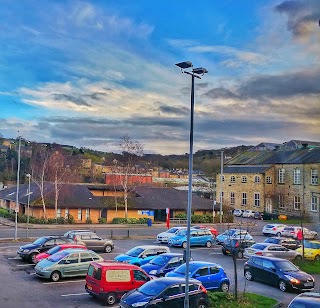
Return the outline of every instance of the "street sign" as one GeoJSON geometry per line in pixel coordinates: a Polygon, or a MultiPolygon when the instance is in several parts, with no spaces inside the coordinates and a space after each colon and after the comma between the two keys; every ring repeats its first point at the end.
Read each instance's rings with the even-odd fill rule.
{"type": "Polygon", "coordinates": [[[166,208],[166,214],[169,214],[170,212],[169,208],[166,208]]]}

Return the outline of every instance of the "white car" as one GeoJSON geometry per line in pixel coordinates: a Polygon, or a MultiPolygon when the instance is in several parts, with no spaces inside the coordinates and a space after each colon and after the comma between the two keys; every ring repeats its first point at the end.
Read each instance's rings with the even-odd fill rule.
{"type": "Polygon", "coordinates": [[[234,216],[241,217],[242,215],[242,210],[238,209],[234,209],[233,214],[234,216]]]}
{"type": "Polygon", "coordinates": [[[251,210],[246,210],[242,213],[242,217],[247,218],[253,218],[254,216],[254,212],[251,210]]]}
{"type": "Polygon", "coordinates": [[[282,230],[287,227],[287,225],[281,224],[274,224],[270,223],[265,225],[262,230],[263,234],[267,236],[273,235],[274,236],[281,236],[282,234],[282,230]]]}
{"type": "MultiPolygon", "coordinates": [[[[282,230],[281,234],[285,237],[291,237],[295,239],[297,239],[297,236],[298,230],[302,230],[300,226],[288,226],[282,230]]],[[[314,231],[310,230],[306,228],[303,228],[303,235],[304,239],[317,239],[318,235],[318,233],[314,231]]]]}
{"type": "Polygon", "coordinates": [[[182,229],[186,229],[186,227],[173,227],[164,232],[158,234],[157,237],[157,241],[161,243],[168,243],[168,239],[176,235],[177,232],[182,229]]]}

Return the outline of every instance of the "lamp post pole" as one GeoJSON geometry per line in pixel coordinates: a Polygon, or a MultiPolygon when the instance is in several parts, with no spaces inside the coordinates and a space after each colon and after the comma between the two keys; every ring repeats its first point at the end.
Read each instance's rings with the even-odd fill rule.
{"type": "Polygon", "coordinates": [[[199,75],[203,75],[208,72],[205,68],[198,68],[194,69],[192,63],[188,61],[185,62],[177,63],[176,65],[181,68],[182,73],[187,74],[191,76],[191,104],[190,127],[190,131],[189,154],[189,159],[188,192],[188,196],[187,219],[187,239],[186,256],[185,254],[186,262],[186,278],[185,291],[184,308],[189,308],[189,281],[190,247],[190,233],[191,225],[192,203],[192,185],[193,163],[193,135],[194,113],[194,77],[201,79],[199,75]],[[193,69],[191,71],[185,71],[185,69],[191,68],[193,69]]]}
{"type": "Polygon", "coordinates": [[[15,213],[15,232],[14,239],[17,240],[17,229],[18,221],[19,203],[19,188],[20,170],[20,158],[21,140],[21,136],[19,136],[18,151],[18,159],[17,174],[17,178],[16,195],[15,213]]]}
{"type": "Polygon", "coordinates": [[[30,192],[31,194],[30,190],[31,184],[30,186],[31,176],[32,175],[28,174],[26,176],[28,179],[28,190],[27,207],[27,225],[26,234],[26,238],[28,238],[29,234],[29,219],[30,213],[29,215],[30,203],[30,192]]]}
{"type": "Polygon", "coordinates": [[[223,149],[221,152],[221,162],[220,179],[220,215],[219,219],[220,217],[219,223],[220,221],[220,232],[222,232],[222,213],[223,197],[223,149]]]}

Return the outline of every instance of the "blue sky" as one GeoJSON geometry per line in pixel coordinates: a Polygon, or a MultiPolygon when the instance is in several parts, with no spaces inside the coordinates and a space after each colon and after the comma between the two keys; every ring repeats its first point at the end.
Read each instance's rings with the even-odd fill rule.
{"type": "Polygon", "coordinates": [[[141,0],[105,1],[52,1],[2,0],[0,14],[0,133],[8,139],[20,135],[30,141],[60,143],[106,151],[118,151],[120,138],[126,134],[143,144],[145,153],[180,154],[188,152],[190,116],[190,76],[181,73],[174,63],[189,60],[195,67],[204,66],[209,72],[200,80],[196,79],[195,100],[194,150],[213,149],[241,145],[255,145],[261,142],[284,142],[293,139],[320,141],[320,28],[318,24],[320,9],[319,0],[290,1],[234,0],[214,1],[210,0],[194,1],[141,0]]]}

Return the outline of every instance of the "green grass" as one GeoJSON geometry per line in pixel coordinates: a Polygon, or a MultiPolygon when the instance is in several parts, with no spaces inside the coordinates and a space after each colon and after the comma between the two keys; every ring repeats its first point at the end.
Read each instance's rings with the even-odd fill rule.
{"type": "Polygon", "coordinates": [[[234,297],[231,293],[215,292],[208,292],[209,297],[210,301],[210,307],[225,308],[272,308],[277,304],[277,300],[267,297],[260,295],[250,293],[240,294],[239,293],[237,302],[234,297]]]}
{"type": "Polygon", "coordinates": [[[298,262],[294,262],[299,268],[301,270],[306,272],[310,274],[320,274],[320,262],[318,261],[312,261],[305,260],[298,262]]]}

